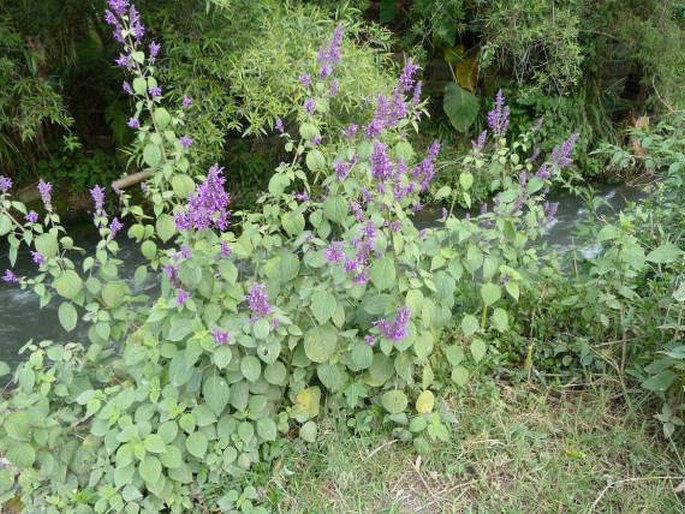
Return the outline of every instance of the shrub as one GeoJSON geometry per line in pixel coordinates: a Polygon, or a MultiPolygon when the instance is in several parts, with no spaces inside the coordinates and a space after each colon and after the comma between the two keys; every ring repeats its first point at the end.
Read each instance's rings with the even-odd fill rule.
{"type": "Polygon", "coordinates": [[[88,345],[29,341],[30,357],[14,371],[15,387],[0,405],[0,447],[14,467],[2,472],[4,493],[13,488],[14,474],[26,509],[52,511],[180,512],[205,508],[247,508],[256,495],[253,486],[240,490],[240,480],[254,464],[270,460],[293,427],[306,442],[317,439],[317,418],[324,409],[337,409],[352,419],[368,412],[392,424],[396,435],[423,450],[450,435],[434,401],[442,380],[434,374],[448,363],[451,380],[462,386],[488,351],[488,340],[509,330],[508,306],[528,291],[526,277],[538,267],[538,258],[527,242],[538,234],[545,215],[543,193],[558,170],[522,182],[509,180],[499,198],[496,213],[460,220],[447,214],[436,229],[417,231],[410,217],[431,182],[439,146],[436,141],[420,156],[406,140],[423,109],[414,76],[418,67],[409,60],[392,92],[377,97],[370,122],[346,127],[341,137],[334,128],[336,70],[341,63],[342,26],[319,52],[304,102],[297,109],[297,133],[292,135],[276,120],[292,160],[278,167],[254,212],[231,212],[222,168],[213,165],[197,184],[189,175],[192,140],[186,135],[186,113],[194,104],[186,97],[177,110],[164,108],[166,86],[156,80],[157,43],[143,44],[144,29],[137,11],[124,0],[110,0],[106,19],[124,50],[118,62],[133,75],[125,85],[137,108],[128,125],[136,130],[141,165],[151,177],[144,185],[146,204],[132,204],[127,193],[117,191],[130,237],[138,243],[146,262],[137,268],[132,283],[121,277],[117,238],[124,226],[104,210],[105,190],[99,186],[91,188],[100,240],[94,253],[77,262],[69,256],[84,253],[65,232],[52,208],[51,185],[41,181],[39,188],[46,212],[42,217],[11,198],[11,180],[0,181],[0,234],[10,242],[10,261],[14,264],[20,244],[29,246],[39,273],[32,277],[17,277],[8,269],[3,280],[34,290],[44,304],[59,301],[58,318],[66,332],[88,325],[88,345]],[[441,333],[456,311],[459,335],[449,347],[440,346],[441,333]],[[149,280],[161,285],[152,295],[141,293],[140,286],[149,280]]]}

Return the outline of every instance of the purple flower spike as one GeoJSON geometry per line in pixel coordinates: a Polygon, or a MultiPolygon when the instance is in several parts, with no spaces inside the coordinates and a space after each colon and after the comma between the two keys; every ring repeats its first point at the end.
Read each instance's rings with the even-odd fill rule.
{"type": "Polygon", "coordinates": [[[92,198],[95,205],[95,208],[98,213],[102,211],[104,203],[105,195],[105,189],[99,185],[95,185],[90,191],[91,198],[92,198]]]}
{"type": "Polygon", "coordinates": [[[480,153],[480,152],[483,148],[486,140],[487,134],[487,130],[483,130],[475,141],[471,141],[472,151],[475,153],[480,153]]]}
{"type": "Polygon", "coordinates": [[[222,330],[216,327],[211,330],[211,332],[214,338],[215,343],[221,345],[228,344],[231,338],[230,333],[222,330]]]}
{"type": "Polygon", "coordinates": [[[0,192],[5,193],[6,193],[11,189],[13,184],[12,180],[8,177],[3,175],[0,175],[0,192]]]}
{"type": "Polygon", "coordinates": [[[359,127],[358,125],[353,123],[354,124],[350,124],[347,128],[342,131],[343,135],[348,138],[354,138],[356,135],[359,127]]]}
{"type": "Polygon", "coordinates": [[[15,274],[9,269],[5,269],[4,276],[3,274],[2,280],[7,283],[17,283],[20,281],[19,280],[15,274]]]}
{"type": "Polygon", "coordinates": [[[116,217],[112,219],[112,220],[109,227],[110,231],[110,238],[114,239],[123,227],[123,224],[116,217]]]}
{"type": "Polygon", "coordinates": [[[159,53],[161,49],[161,45],[154,41],[149,44],[149,50],[150,58],[154,60],[159,54],[159,53]]]}
{"type": "Polygon", "coordinates": [[[316,105],[315,100],[311,98],[307,98],[309,99],[306,99],[303,106],[305,111],[310,114],[314,112],[316,105]]]}
{"type": "Polygon", "coordinates": [[[190,293],[182,288],[178,288],[180,289],[177,289],[177,295],[176,300],[178,305],[181,306],[185,304],[190,297],[190,293]]]}
{"type": "Polygon", "coordinates": [[[133,90],[129,82],[128,81],[124,81],[122,84],[122,90],[127,93],[127,94],[132,95],[134,94],[133,90]]]}
{"type": "Polygon", "coordinates": [[[228,226],[229,213],[227,209],[231,196],[225,191],[224,186],[223,168],[215,165],[210,168],[206,180],[197,186],[196,191],[190,195],[186,208],[186,212],[178,213],[175,219],[177,228],[182,231],[192,228],[199,230],[213,227],[224,231],[228,226]]]}
{"type": "Polygon", "coordinates": [[[149,93],[151,97],[158,97],[162,96],[162,88],[158,86],[150,86],[148,89],[148,93],[149,93]]]}
{"type": "Polygon", "coordinates": [[[298,79],[301,85],[305,87],[309,87],[311,84],[311,77],[308,73],[304,72],[299,75],[298,79]]]}
{"type": "Polygon", "coordinates": [[[325,256],[329,262],[340,263],[344,259],[345,255],[342,242],[336,241],[331,243],[328,247],[325,252],[325,256]]]}
{"type": "Polygon", "coordinates": [[[232,251],[227,242],[222,242],[220,246],[220,255],[223,257],[229,257],[232,255],[232,251]]]}
{"type": "Polygon", "coordinates": [[[265,284],[254,284],[246,298],[248,302],[250,310],[251,310],[255,318],[261,318],[268,315],[273,311],[273,307],[269,303],[269,301],[265,284]]]}
{"type": "Polygon", "coordinates": [[[140,128],[140,123],[138,119],[136,118],[130,118],[127,123],[127,126],[135,130],[140,128]]]}
{"type": "Polygon", "coordinates": [[[30,223],[35,223],[39,220],[39,216],[35,211],[31,210],[25,215],[25,220],[30,223]]]}
{"type": "Polygon", "coordinates": [[[185,148],[189,148],[191,147],[193,143],[193,139],[187,136],[182,136],[180,139],[180,144],[185,148]]]}
{"type": "Polygon", "coordinates": [[[488,126],[496,137],[501,137],[505,135],[508,129],[510,111],[509,107],[505,105],[505,99],[501,90],[501,89],[496,93],[495,106],[488,114],[487,118],[488,126]]]}
{"type": "Polygon", "coordinates": [[[275,130],[282,134],[283,132],[284,134],[284,125],[282,120],[280,117],[275,120],[275,124],[274,126],[275,130]]]}
{"type": "Polygon", "coordinates": [[[376,324],[382,336],[392,341],[400,341],[406,337],[408,333],[408,325],[411,315],[410,310],[405,306],[397,308],[395,319],[391,321],[383,320],[376,322],[376,324]]]}
{"type": "Polygon", "coordinates": [[[42,200],[47,209],[51,204],[51,197],[52,187],[51,183],[43,181],[43,179],[40,179],[38,185],[38,189],[42,200]]]}
{"type": "Polygon", "coordinates": [[[182,99],[182,106],[183,108],[187,108],[191,106],[193,102],[192,98],[188,97],[189,96],[184,96],[182,99]]]}
{"type": "Polygon", "coordinates": [[[45,263],[45,257],[40,253],[35,251],[31,251],[32,259],[33,262],[38,265],[45,263]]]}

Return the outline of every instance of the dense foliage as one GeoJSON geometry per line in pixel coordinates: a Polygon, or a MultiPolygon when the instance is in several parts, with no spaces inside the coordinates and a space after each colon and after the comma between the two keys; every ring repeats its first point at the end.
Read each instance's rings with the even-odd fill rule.
{"type": "MultiPolygon", "coordinates": [[[[2,375],[13,373],[9,390],[0,400],[0,450],[10,464],[0,471],[0,502],[18,495],[28,510],[54,512],[260,511],[250,473],[273,462],[290,439],[316,442],[322,416],[341,418],[351,433],[385,429],[424,455],[449,438],[453,418],[441,403],[444,393],[489,373],[547,381],[549,372],[568,380],[598,374],[617,376],[625,390],[641,385],[650,406],[657,401],[665,438],[680,438],[685,402],[684,302],[683,177],[682,117],[679,113],[652,128],[644,121],[629,134],[629,146],[604,144],[599,153],[618,169],[637,168],[647,176],[663,176],[650,201],[631,206],[613,220],[589,223],[584,229],[595,250],[557,255],[538,241],[554,220],[557,206],[546,197],[555,185],[577,188],[573,165],[584,127],[574,126],[557,138],[561,126],[546,118],[530,122],[499,89],[468,152],[448,164],[457,172],[439,174],[441,143],[420,141],[420,124],[431,108],[423,98],[418,61],[406,58],[396,80],[391,80],[386,31],[360,22],[362,12],[347,6],[333,23],[326,8],[304,3],[222,1],[164,6],[151,0],[142,14],[127,0],[109,0],[100,20],[85,23],[116,58],[116,134],[144,181],[139,193],[89,184],[98,243],[92,253],[77,247],[62,223],[52,182],[39,180],[40,207],[21,202],[11,177],[0,173],[0,236],[8,242],[10,266],[1,277],[7,285],[33,291],[43,306],[53,303],[68,342],[28,341],[25,360],[13,371],[0,362],[2,375]],[[282,161],[270,174],[254,204],[237,210],[229,191],[234,177],[217,163],[227,130],[268,134],[282,161]],[[448,202],[432,228],[418,230],[414,216],[427,200],[448,202]],[[119,243],[125,234],[141,252],[132,277],[127,277],[119,243]],[[19,277],[13,268],[23,247],[30,253],[36,272],[19,277]],[[233,41],[225,38],[224,23],[244,28],[233,41]],[[161,20],[160,38],[147,27],[146,19],[161,20]],[[191,16],[209,4],[207,18],[191,16]]],[[[577,26],[571,23],[550,44],[547,78],[525,76],[535,89],[576,87],[583,60],[572,60],[577,26]]],[[[475,79],[467,90],[457,69],[443,104],[456,128],[468,132],[463,115],[479,116],[475,79]]],[[[521,15],[522,25],[548,34],[554,27],[540,1],[523,10],[521,2],[501,1],[500,12],[521,15]]],[[[430,17],[432,45],[455,43],[451,26],[470,13],[470,2],[445,2],[454,8],[441,27],[430,17]]],[[[491,36],[489,53],[512,52],[520,65],[521,49],[491,36]]],[[[415,2],[408,13],[420,27],[434,2],[415,2]]],[[[581,1],[569,3],[558,15],[579,17],[581,1]]],[[[396,16],[382,1],[381,17],[386,21],[396,16]]],[[[84,164],[78,180],[96,179],[84,164]]],[[[62,152],[79,148],[69,137],[62,152]]],[[[505,22],[491,11],[488,23],[505,22]]],[[[531,35],[521,48],[537,45],[531,35]]]]}

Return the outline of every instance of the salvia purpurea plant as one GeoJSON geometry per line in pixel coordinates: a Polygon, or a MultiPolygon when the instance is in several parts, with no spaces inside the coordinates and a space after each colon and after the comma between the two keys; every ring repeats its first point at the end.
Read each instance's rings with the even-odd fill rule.
{"type": "Polygon", "coordinates": [[[28,342],[30,357],[15,370],[13,390],[0,404],[0,449],[12,465],[1,472],[2,499],[19,492],[26,509],[50,512],[183,512],[246,507],[256,496],[252,486],[241,489],[240,480],[253,465],[270,460],[294,427],[304,441],[315,442],[322,409],[335,410],[352,419],[362,412],[391,424],[397,437],[425,450],[450,435],[435,394],[446,381],[463,385],[488,352],[488,342],[509,330],[508,304],[529,292],[526,278],[540,263],[529,244],[546,217],[543,192],[557,172],[508,183],[492,211],[461,220],[447,213],[434,229],[417,230],[412,220],[433,178],[439,143],[417,152],[406,139],[423,112],[416,65],[408,60],[393,90],[376,98],[373,118],[335,134],[326,131],[338,88],[335,76],[344,28],[339,27],[317,57],[316,66],[298,76],[308,95],[293,121],[298,133],[290,135],[280,119],[275,124],[292,159],[277,168],[254,212],[231,212],[226,173],[218,164],[194,180],[183,128],[183,110],[193,107],[189,97],[172,114],[164,106],[164,87],[155,81],[155,61],[161,46],[146,42],[138,11],[126,0],[110,0],[106,18],[123,50],[116,62],[133,78],[122,86],[134,98],[136,110],[128,125],[137,132],[145,176],[143,205],[133,204],[126,192],[116,191],[129,237],[139,244],[144,259],[131,281],[122,278],[117,239],[122,237],[123,222],[105,212],[105,188],[93,186],[94,221],[101,237],[94,254],[77,261],[72,256],[85,252],[67,235],[51,206],[51,185],[39,184],[45,215],[40,215],[13,199],[9,178],[0,180],[0,235],[9,240],[11,265],[21,245],[29,245],[37,271],[33,277],[18,277],[8,268],[3,280],[34,291],[44,304],[58,302],[59,321],[66,332],[87,326],[87,342],[28,342]],[[456,317],[462,339],[446,348],[440,345],[441,330],[456,317]],[[159,282],[159,289],[144,295],[140,286],[147,281],[159,282]],[[448,362],[450,378],[435,376],[448,362]]]}

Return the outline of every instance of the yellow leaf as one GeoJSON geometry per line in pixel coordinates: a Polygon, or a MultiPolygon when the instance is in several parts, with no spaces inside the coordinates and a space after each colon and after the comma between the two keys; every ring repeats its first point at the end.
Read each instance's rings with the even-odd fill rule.
{"type": "Polygon", "coordinates": [[[429,413],[433,410],[435,397],[432,392],[427,390],[422,392],[417,399],[415,406],[418,413],[423,414],[429,413]]]}

